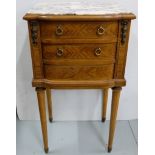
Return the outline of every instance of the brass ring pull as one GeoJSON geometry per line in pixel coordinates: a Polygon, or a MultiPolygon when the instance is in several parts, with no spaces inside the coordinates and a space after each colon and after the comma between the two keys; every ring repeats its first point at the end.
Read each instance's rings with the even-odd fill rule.
{"type": "Polygon", "coordinates": [[[105,29],[101,26],[99,26],[99,28],[97,30],[97,34],[99,35],[103,35],[105,33],[105,29]]]}
{"type": "Polygon", "coordinates": [[[95,54],[96,56],[100,56],[102,51],[101,48],[97,48],[96,50],[95,48],[95,54]]]}
{"type": "Polygon", "coordinates": [[[56,33],[56,35],[60,36],[63,35],[63,30],[61,26],[59,26],[61,25],[57,26],[56,33]]]}
{"type": "Polygon", "coordinates": [[[63,49],[58,48],[56,54],[57,56],[61,57],[63,54],[63,49]]]}

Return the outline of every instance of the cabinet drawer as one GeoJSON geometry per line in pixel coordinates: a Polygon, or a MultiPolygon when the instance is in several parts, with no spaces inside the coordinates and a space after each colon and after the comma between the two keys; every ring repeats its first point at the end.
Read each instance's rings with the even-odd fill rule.
{"type": "Polygon", "coordinates": [[[43,58],[46,59],[55,60],[72,59],[107,59],[114,60],[115,58],[116,44],[114,43],[112,44],[87,44],[65,45],[44,45],[42,46],[43,50],[43,58]]]}
{"type": "Polygon", "coordinates": [[[112,63],[111,65],[93,66],[60,66],[44,65],[44,74],[45,78],[54,80],[58,79],[65,80],[73,79],[71,80],[105,80],[112,79],[113,77],[113,70],[114,66],[112,63]]]}
{"type": "Polygon", "coordinates": [[[114,21],[115,22],[60,22],[50,22],[46,21],[48,22],[40,22],[41,35],[42,39],[81,39],[109,39],[111,42],[111,39],[115,39],[117,38],[118,26],[118,22],[114,21]]]}

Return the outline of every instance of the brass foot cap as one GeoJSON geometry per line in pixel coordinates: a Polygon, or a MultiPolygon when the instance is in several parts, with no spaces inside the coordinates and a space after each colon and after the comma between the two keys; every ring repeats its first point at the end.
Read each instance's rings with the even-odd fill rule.
{"type": "Polygon", "coordinates": [[[45,153],[48,153],[49,149],[47,148],[44,149],[45,153]]]}
{"type": "Polygon", "coordinates": [[[108,147],[108,153],[110,153],[112,149],[113,148],[108,147]]]}
{"type": "Polygon", "coordinates": [[[102,118],[102,122],[105,122],[106,118],[102,118]]]}
{"type": "Polygon", "coordinates": [[[49,121],[52,122],[53,122],[53,118],[49,118],[49,121]]]}

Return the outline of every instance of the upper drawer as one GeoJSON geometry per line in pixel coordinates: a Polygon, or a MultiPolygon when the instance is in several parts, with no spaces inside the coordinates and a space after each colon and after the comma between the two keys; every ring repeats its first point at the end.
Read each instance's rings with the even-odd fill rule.
{"type": "Polygon", "coordinates": [[[118,26],[118,22],[117,21],[111,22],[55,22],[41,21],[40,24],[41,34],[41,38],[44,39],[83,39],[108,39],[110,42],[111,40],[112,39],[117,39],[118,26]]]}

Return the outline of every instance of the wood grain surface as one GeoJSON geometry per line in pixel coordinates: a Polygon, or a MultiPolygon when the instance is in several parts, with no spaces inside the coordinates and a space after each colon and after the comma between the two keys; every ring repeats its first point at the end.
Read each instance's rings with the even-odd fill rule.
{"type": "Polygon", "coordinates": [[[36,87],[42,130],[45,151],[47,154],[48,150],[47,126],[46,121],[45,98],[45,94],[44,90],[46,89],[48,104],[49,118],[52,122],[52,106],[51,93],[50,89],[93,89],[91,88],[97,89],[99,88],[103,90],[103,96],[102,121],[104,122],[106,118],[106,113],[108,94],[108,87],[113,89],[109,135],[108,152],[112,150],[118,107],[121,88],[126,85],[126,81],[124,77],[127,54],[130,29],[131,19],[135,19],[135,15],[131,13],[127,13],[125,14],[87,15],[74,16],[72,15],[50,15],[28,14],[24,15],[24,19],[28,20],[29,34],[30,40],[32,61],[33,75],[32,86],[36,87]]]}

